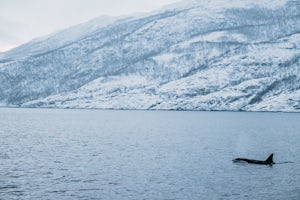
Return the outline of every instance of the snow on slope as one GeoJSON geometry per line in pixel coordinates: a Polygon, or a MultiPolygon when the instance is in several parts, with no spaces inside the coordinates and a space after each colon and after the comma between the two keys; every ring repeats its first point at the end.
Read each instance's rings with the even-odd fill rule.
{"type": "Polygon", "coordinates": [[[133,109],[213,110],[294,111],[299,111],[299,95],[300,83],[299,79],[300,39],[300,2],[283,0],[273,2],[269,0],[263,0],[258,2],[237,0],[226,1],[222,0],[212,1],[204,1],[190,0],[178,3],[138,18],[131,18],[114,23],[83,35],[77,41],[76,36],[73,41],[58,48],[41,54],[36,54],[26,59],[8,63],[0,63],[0,100],[4,105],[31,107],[90,108],[133,109]]]}
{"type": "Polygon", "coordinates": [[[98,30],[116,22],[120,18],[116,17],[103,16],[96,18],[85,23],[80,24],[64,30],[58,31],[49,35],[34,39],[33,40],[18,47],[8,51],[0,55],[0,59],[11,60],[25,59],[27,57],[37,54],[39,54],[50,51],[80,39],[98,30]]]}
{"type": "MultiPolygon", "coordinates": [[[[29,102],[23,106],[31,106],[71,108],[86,107],[86,108],[143,109],[208,110],[240,110],[265,111],[269,110],[274,111],[295,111],[300,109],[300,89],[300,70],[299,66],[300,50],[300,34],[296,34],[288,38],[284,38],[270,44],[252,45],[248,46],[247,53],[230,55],[215,63],[207,69],[199,71],[193,75],[161,85],[157,82],[146,80],[145,77],[135,76],[100,78],[75,91],[61,95],[52,96],[45,99],[29,102]],[[286,66],[287,62],[294,59],[296,56],[297,58],[293,64],[286,66]],[[285,82],[292,82],[293,89],[289,84],[285,89],[285,82]]],[[[159,59],[162,62],[168,62],[173,55],[167,55],[159,59]]]]}
{"type": "Polygon", "coordinates": [[[291,93],[285,92],[275,96],[271,96],[264,99],[264,101],[249,107],[248,109],[254,111],[276,111],[295,112],[299,112],[300,108],[300,90],[298,90],[291,93]]]}
{"type": "MultiPolygon", "coordinates": [[[[207,69],[201,71],[191,76],[175,81],[169,83],[160,88],[159,92],[175,99],[172,103],[171,107],[178,107],[182,109],[217,110],[258,110],[259,106],[253,106],[253,104],[265,105],[264,100],[276,95],[289,94],[289,100],[299,104],[300,76],[300,69],[299,65],[300,53],[300,33],[287,38],[281,39],[271,44],[251,45],[241,55],[235,52],[231,55],[215,63],[207,69]]],[[[269,110],[276,111],[286,111],[299,110],[299,106],[295,107],[286,104],[286,98],[278,98],[277,104],[281,103],[282,107],[269,105],[269,110]]],[[[167,101],[159,105],[159,108],[169,108],[167,101]]]]}
{"type": "Polygon", "coordinates": [[[287,1],[285,0],[275,0],[277,1],[269,0],[254,1],[246,0],[212,0],[185,0],[180,2],[165,6],[162,10],[167,10],[186,9],[199,6],[200,6],[206,10],[208,9],[211,10],[222,10],[226,9],[237,8],[246,9],[250,7],[260,7],[272,9],[276,9],[285,5],[287,1]]]}
{"type": "Polygon", "coordinates": [[[49,97],[43,101],[39,100],[33,101],[25,104],[22,106],[31,107],[47,107],[74,108],[93,108],[116,109],[145,109],[150,107],[158,102],[158,98],[153,93],[146,91],[158,84],[142,76],[134,75],[129,76],[119,76],[115,77],[101,78],[97,79],[82,87],[77,90],[71,92],[53,96],[49,97]]]}

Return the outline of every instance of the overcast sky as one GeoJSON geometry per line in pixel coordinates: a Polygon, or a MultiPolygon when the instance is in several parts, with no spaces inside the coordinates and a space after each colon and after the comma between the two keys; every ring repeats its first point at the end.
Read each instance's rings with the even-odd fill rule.
{"type": "Polygon", "coordinates": [[[42,36],[67,27],[81,23],[102,15],[116,16],[129,14],[139,12],[148,12],[159,8],[167,4],[180,1],[181,0],[0,0],[0,51],[5,51],[37,37],[42,36]]]}

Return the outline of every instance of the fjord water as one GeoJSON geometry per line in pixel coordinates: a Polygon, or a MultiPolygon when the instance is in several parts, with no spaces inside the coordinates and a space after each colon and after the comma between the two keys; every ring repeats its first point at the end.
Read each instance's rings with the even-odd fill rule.
{"type": "Polygon", "coordinates": [[[0,113],[0,199],[135,199],[300,199],[300,114],[292,113],[187,112],[76,110],[24,109],[13,109],[1,108],[0,113]],[[274,161],[279,163],[271,167],[247,164],[233,164],[232,159],[236,157],[245,157],[264,160],[270,153],[274,153],[274,161]]]}

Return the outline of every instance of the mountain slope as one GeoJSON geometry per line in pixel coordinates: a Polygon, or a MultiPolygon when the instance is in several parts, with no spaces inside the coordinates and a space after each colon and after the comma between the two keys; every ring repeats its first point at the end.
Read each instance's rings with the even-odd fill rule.
{"type": "Polygon", "coordinates": [[[165,109],[214,110],[238,110],[299,111],[300,103],[299,89],[300,27],[300,1],[275,1],[265,0],[255,3],[251,1],[233,0],[226,4],[224,0],[212,1],[204,1],[190,0],[175,4],[143,17],[121,20],[78,37],[71,41],[59,43],[58,47],[49,51],[43,49],[26,56],[19,53],[9,55],[15,58],[11,61],[4,59],[0,60],[0,99],[2,105],[34,107],[91,108],[137,109],[165,109]]]}
{"type": "Polygon", "coordinates": [[[8,51],[2,54],[0,52],[0,59],[5,62],[23,59],[33,56],[37,54],[46,53],[68,45],[74,41],[79,40],[97,31],[101,30],[103,28],[116,22],[120,18],[116,17],[101,16],[101,17],[96,18],[85,23],[80,24],[72,27],[65,30],[59,31],[46,36],[35,39],[18,47],[8,51]]]}

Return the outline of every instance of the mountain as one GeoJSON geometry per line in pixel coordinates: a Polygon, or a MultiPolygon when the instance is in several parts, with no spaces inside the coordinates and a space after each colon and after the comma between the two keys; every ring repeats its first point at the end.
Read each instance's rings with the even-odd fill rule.
{"type": "Polygon", "coordinates": [[[0,54],[0,59],[8,61],[18,60],[27,58],[38,54],[47,53],[63,47],[68,45],[75,41],[79,40],[100,29],[109,25],[112,24],[120,18],[117,17],[103,16],[96,18],[85,23],[80,24],[72,27],[68,29],[56,32],[46,36],[34,39],[33,40],[18,47],[7,52],[0,54]]]}
{"type": "Polygon", "coordinates": [[[186,0],[145,15],[114,19],[94,20],[28,43],[1,55],[0,64],[0,105],[6,106],[72,108],[137,109],[208,110],[283,111],[300,112],[300,1],[280,0],[276,1],[266,0],[255,2],[248,0],[186,0]]]}

